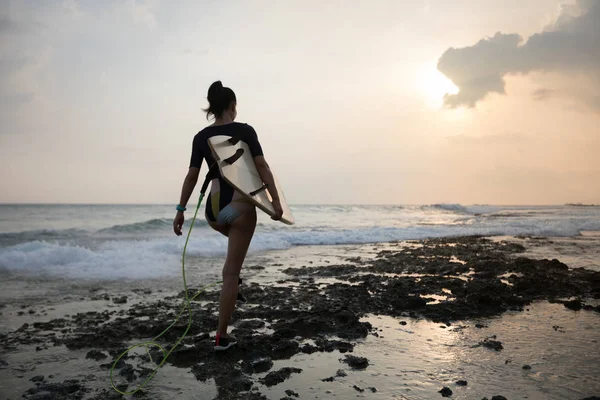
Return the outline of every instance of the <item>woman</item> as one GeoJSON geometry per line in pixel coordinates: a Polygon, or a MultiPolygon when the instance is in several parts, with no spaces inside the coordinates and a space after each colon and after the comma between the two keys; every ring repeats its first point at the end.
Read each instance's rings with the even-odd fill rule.
{"type": "MultiPolygon", "coordinates": [[[[255,207],[251,202],[236,191],[217,173],[211,182],[211,190],[207,198],[205,216],[210,226],[215,230],[228,237],[228,246],[226,260],[222,271],[223,283],[220,295],[219,316],[218,328],[216,332],[215,350],[226,350],[237,343],[235,339],[227,334],[228,323],[234,310],[238,291],[239,274],[255,229],[257,216],[255,207]]],[[[208,119],[212,114],[214,123],[200,131],[194,138],[189,170],[183,184],[180,201],[173,224],[174,232],[178,235],[182,234],[185,207],[198,180],[202,159],[206,159],[209,169],[216,163],[206,140],[216,135],[227,135],[238,138],[249,146],[261,179],[268,187],[275,213],[272,219],[279,220],[282,215],[282,209],[272,174],[266,161],[255,131],[250,125],[235,122],[237,101],[234,92],[217,81],[212,84],[208,91],[209,108],[205,110],[208,119]]]]}

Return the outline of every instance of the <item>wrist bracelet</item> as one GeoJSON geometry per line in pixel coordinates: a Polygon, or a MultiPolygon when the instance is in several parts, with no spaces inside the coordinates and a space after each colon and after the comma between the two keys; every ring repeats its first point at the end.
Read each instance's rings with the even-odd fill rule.
{"type": "Polygon", "coordinates": [[[182,211],[180,212],[186,211],[186,207],[184,207],[178,204],[176,207],[177,212],[178,211],[182,211]]]}

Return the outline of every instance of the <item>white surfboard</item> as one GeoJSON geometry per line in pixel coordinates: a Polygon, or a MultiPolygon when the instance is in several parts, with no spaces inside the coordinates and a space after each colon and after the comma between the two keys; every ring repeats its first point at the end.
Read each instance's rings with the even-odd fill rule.
{"type": "MultiPolygon", "coordinates": [[[[230,142],[231,137],[224,135],[217,135],[208,139],[208,143],[217,162],[222,177],[236,190],[250,200],[259,208],[272,217],[275,213],[268,190],[263,189],[264,184],[257,170],[250,150],[247,144],[241,140],[234,144],[230,142]],[[240,157],[231,163],[224,161],[232,157],[240,157]]],[[[293,216],[285,198],[282,188],[274,174],[273,175],[276,187],[280,200],[283,211],[281,221],[292,226],[295,222],[293,216]]]]}

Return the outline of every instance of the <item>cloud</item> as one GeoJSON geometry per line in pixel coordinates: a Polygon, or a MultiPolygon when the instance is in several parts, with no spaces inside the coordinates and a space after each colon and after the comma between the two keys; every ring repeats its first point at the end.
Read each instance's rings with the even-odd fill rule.
{"type": "Polygon", "coordinates": [[[131,17],[135,23],[147,26],[149,28],[155,28],[157,25],[155,14],[158,4],[158,0],[126,0],[120,7],[123,11],[131,17]]]}
{"type": "MultiPolygon", "coordinates": [[[[535,34],[525,41],[519,34],[506,34],[498,32],[494,36],[482,39],[473,46],[461,48],[450,48],[443,53],[438,62],[438,70],[452,80],[459,89],[457,94],[445,94],[444,104],[452,109],[461,106],[473,107],[490,93],[505,94],[505,76],[511,74],[527,74],[534,71],[545,72],[556,72],[565,75],[574,73],[587,76],[600,90],[600,0],[578,0],[574,5],[564,6],[557,20],[543,31],[535,34]]],[[[539,99],[547,97],[551,92],[541,92],[533,96],[539,99]]],[[[589,95],[581,94],[581,101],[589,101],[589,95]]]]}
{"type": "Polygon", "coordinates": [[[532,96],[534,100],[538,101],[542,101],[552,97],[555,91],[554,90],[542,88],[535,91],[532,96]]]}
{"type": "Polygon", "coordinates": [[[0,34],[11,33],[12,33],[21,29],[21,26],[13,20],[6,15],[0,15],[0,34]]]}
{"type": "Polygon", "coordinates": [[[82,17],[85,13],[81,10],[81,8],[79,4],[76,0],[64,0],[62,3],[62,7],[65,12],[69,15],[74,18],[78,18],[82,17]]]}
{"type": "Polygon", "coordinates": [[[20,35],[30,33],[40,28],[39,22],[31,21],[25,21],[18,19],[11,15],[4,13],[0,13],[0,37],[9,36],[20,35]]]}
{"type": "Polygon", "coordinates": [[[52,58],[53,52],[52,48],[48,47],[39,50],[38,54],[33,54],[0,59],[0,136],[8,133],[20,131],[22,130],[15,127],[15,123],[20,117],[20,112],[26,110],[28,106],[38,98],[44,87],[43,76],[45,70],[52,58]]]}

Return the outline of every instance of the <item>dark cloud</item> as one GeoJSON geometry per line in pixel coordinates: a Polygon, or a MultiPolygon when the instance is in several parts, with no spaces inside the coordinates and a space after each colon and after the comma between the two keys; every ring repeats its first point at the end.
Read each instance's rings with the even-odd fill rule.
{"type": "Polygon", "coordinates": [[[2,111],[5,111],[16,105],[19,105],[29,103],[35,96],[35,92],[23,92],[21,93],[4,93],[0,94],[0,103],[2,111]]]}
{"type": "MultiPolygon", "coordinates": [[[[588,75],[600,86],[600,0],[578,0],[575,5],[563,7],[563,11],[555,23],[542,32],[534,34],[526,42],[519,34],[505,34],[498,32],[493,37],[482,39],[473,46],[462,48],[451,48],[445,51],[438,63],[438,69],[458,86],[459,92],[455,94],[447,94],[444,98],[445,105],[452,108],[464,105],[472,108],[489,93],[505,94],[505,84],[504,77],[508,74],[526,74],[533,71],[568,73],[578,73],[588,75]]],[[[551,93],[541,92],[542,97],[551,93]]]]}
{"type": "Polygon", "coordinates": [[[554,91],[555,90],[547,89],[542,89],[544,88],[536,90],[533,94],[533,99],[537,101],[540,101],[545,100],[549,98],[553,95],[554,91]]]}
{"type": "Polygon", "coordinates": [[[26,33],[28,31],[28,27],[24,24],[11,18],[5,14],[0,14],[0,35],[6,35],[26,33]]]}
{"type": "Polygon", "coordinates": [[[9,33],[14,31],[18,29],[19,28],[18,24],[17,24],[7,16],[5,15],[0,15],[0,34],[9,33]]]}

